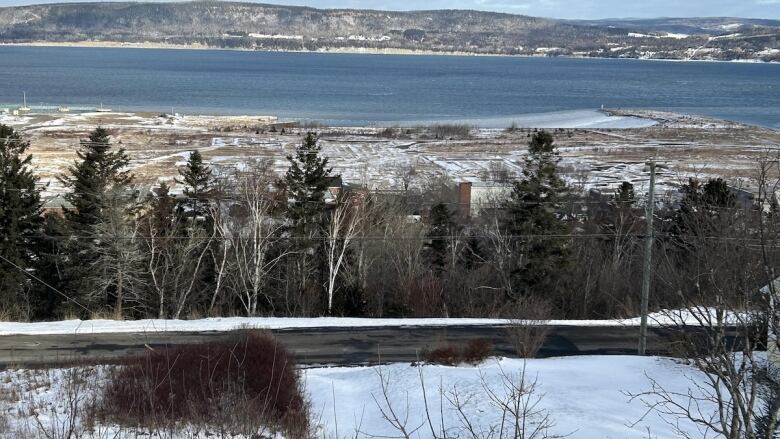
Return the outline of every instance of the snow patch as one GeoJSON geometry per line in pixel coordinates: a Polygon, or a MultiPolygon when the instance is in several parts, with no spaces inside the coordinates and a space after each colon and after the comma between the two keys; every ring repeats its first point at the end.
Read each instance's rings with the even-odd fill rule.
{"type": "MultiPolygon", "coordinates": [[[[0,322],[0,335],[87,334],[110,333],[183,332],[229,331],[248,328],[277,330],[286,329],[331,328],[406,327],[488,326],[512,325],[512,320],[502,319],[443,318],[351,318],[331,317],[309,318],[257,317],[231,317],[227,318],[211,318],[195,320],[179,320],[151,319],[122,321],[112,320],[69,320],[50,322],[23,323],[19,322],[0,322]]],[[[703,310],[698,316],[686,311],[667,311],[650,314],[647,322],[651,326],[699,325],[699,316],[715,312],[711,310],[703,310]]],[[[594,327],[625,326],[639,326],[640,317],[626,319],[598,320],[563,320],[527,321],[524,323],[536,325],[594,327]]],[[[726,319],[734,323],[737,317],[730,317],[726,319]]],[[[738,316],[743,320],[748,316],[738,316]]]]}

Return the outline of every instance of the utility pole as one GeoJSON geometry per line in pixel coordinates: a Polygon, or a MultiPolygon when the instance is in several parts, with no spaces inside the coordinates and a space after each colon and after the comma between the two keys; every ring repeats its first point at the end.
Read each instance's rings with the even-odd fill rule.
{"type": "Polygon", "coordinates": [[[654,239],[654,229],[653,225],[654,213],[655,191],[655,171],[656,165],[654,161],[648,162],[650,170],[650,184],[647,203],[646,201],[646,229],[643,268],[643,279],[641,289],[641,312],[640,335],[638,351],[639,355],[646,355],[647,331],[647,325],[649,294],[651,277],[652,254],[652,250],[654,239]]]}

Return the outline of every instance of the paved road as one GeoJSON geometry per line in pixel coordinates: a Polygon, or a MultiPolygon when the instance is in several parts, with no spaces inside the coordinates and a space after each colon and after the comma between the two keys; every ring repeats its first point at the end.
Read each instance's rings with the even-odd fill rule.
{"type": "MultiPolygon", "coordinates": [[[[273,331],[278,340],[295,353],[299,363],[308,365],[321,364],[355,365],[380,362],[415,361],[421,351],[449,344],[459,346],[479,337],[493,342],[497,354],[514,355],[514,349],[506,329],[500,327],[451,326],[446,328],[427,327],[315,328],[273,331]]],[[[69,362],[82,360],[93,361],[108,360],[149,349],[173,345],[217,340],[229,337],[231,333],[217,332],[170,332],[166,333],[146,333],[58,335],[22,335],[0,336],[0,366],[69,362]]],[[[538,357],[584,355],[635,354],[637,345],[638,327],[586,327],[552,326],[538,357]]],[[[667,354],[671,352],[671,343],[680,336],[674,329],[649,328],[648,350],[656,353],[667,354]]]]}

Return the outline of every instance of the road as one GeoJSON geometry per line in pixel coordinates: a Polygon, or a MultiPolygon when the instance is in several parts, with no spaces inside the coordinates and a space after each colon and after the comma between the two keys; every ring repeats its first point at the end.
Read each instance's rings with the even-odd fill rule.
{"type": "MultiPolygon", "coordinates": [[[[370,364],[380,362],[404,362],[418,359],[421,351],[447,345],[462,346],[472,339],[483,338],[493,342],[497,354],[514,355],[514,347],[505,327],[450,326],[446,327],[389,327],[289,329],[273,331],[277,339],[296,355],[299,363],[305,365],[329,364],[342,365],[370,364]]],[[[0,336],[0,366],[69,363],[83,361],[93,362],[108,361],[151,348],[156,349],[172,345],[213,341],[230,337],[230,332],[168,332],[164,333],[122,333],[63,335],[16,335],[0,336]]],[[[638,327],[595,327],[551,326],[549,334],[537,357],[588,355],[636,354],[638,327]]],[[[661,354],[670,354],[670,344],[679,336],[679,330],[650,327],[648,337],[648,351],[661,354]]]]}

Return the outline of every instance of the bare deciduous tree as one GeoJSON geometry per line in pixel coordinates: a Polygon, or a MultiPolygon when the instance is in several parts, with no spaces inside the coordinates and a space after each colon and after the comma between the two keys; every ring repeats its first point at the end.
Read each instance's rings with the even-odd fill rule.
{"type": "Polygon", "coordinates": [[[239,285],[235,292],[247,315],[256,315],[261,297],[272,309],[275,305],[269,294],[264,292],[270,271],[290,252],[282,251],[271,255],[272,248],[281,240],[284,223],[272,215],[279,204],[271,187],[274,179],[269,162],[255,162],[247,170],[236,174],[236,181],[239,209],[243,209],[244,219],[233,224],[232,230],[224,230],[225,234],[230,237],[229,244],[232,248],[235,270],[239,285]]]}
{"type": "Polygon", "coordinates": [[[141,300],[142,292],[145,287],[144,276],[144,255],[140,248],[139,225],[133,208],[136,198],[131,194],[125,193],[123,188],[113,190],[106,198],[102,216],[103,220],[93,226],[94,246],[98,256],[93,266],[96,279],[93,284],[97,289],[91,293],[93,300],[108,299],[113,296],[114,303],[113,312],[118,320],[123,318],[125,304],[138,304],[141,300]]]}
{"type": "Polygon", "coordinates": [[[363,219],[362,200],[346,196],[337,201],[337,206],[330,217],[325,236],[326,252],[326,257],[328,268],[327,292],[328,302],[328,314],[332,313],[334,295],[336,288],[336,281],[345,261],[345,254],[360,231],[359,227],[363,219]]]}

